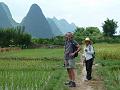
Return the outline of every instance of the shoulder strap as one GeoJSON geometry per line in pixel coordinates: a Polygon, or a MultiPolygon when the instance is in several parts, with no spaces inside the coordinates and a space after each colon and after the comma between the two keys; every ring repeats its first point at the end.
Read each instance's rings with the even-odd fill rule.
{"type": "Polygon", "coordinates": [[[76,48],[76,46],[73,40],[71,42],[76,48]]]}
{"type": "Polygon", "coordinates": [[[90,51],[92,46],[93,50],[94,52],[94,49],[93,45],[89,45],[89,49],[90,51]]]}
{"type": "Polygon", "coordinates": [[[91,51],[91,45],[87,46],[89,47],[89,51],[91,51]]]}

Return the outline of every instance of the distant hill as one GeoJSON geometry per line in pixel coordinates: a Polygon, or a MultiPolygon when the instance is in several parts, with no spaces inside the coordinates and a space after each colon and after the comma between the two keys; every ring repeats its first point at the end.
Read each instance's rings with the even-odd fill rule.
{"type": "Polygon", "coordinates": [[[37,38],[51,38],[53,37],[62,35],[66,33],[67,32],[73,32],[76,27],[74,23],[70,24],[64,19],[59,20],[54,17],[55,18],[47,18],[47,20],[43,13],[41,9],[37,4],[33,4],[30,8],[29,12],[27,14],[23,19],[21,23],[19,23],[19,24],[15,22],[15,21],[12,17],[11,13],[7,5],[2,2],[0,4],[0,28],[11,28],[17,26],[23,26],[25,27],[25,31],[32,35],[32,37],[37,38]]]}
{"type": "Polygon", "coordinates": [[[57,18],[53,17],[52,19],[56,24],[60,30],[60,32],[61,30],[64,35],[66,32],[72,32],[76,29],[76,25],[73,23],[69,24],[65,19],[58,20],[57,18]]]}
{"type": "Polygon", "coordinates": [[[38,38],[50,38],[54,37],[54,35],[50,26],[41,9],[37,4],[33,4],[30,9],[28,13],[24,19],[22,20],[21,25],[24,26],[25,26],[25,31],[26,31],[32,35],[33,37],[38,38]]]}
{"type": "Polygon", "coordinates": [[[17,25],[17,24],[13,19],[10,11],[7,5],[2,2],[0,2],[0,28],[4,28],[13,27],[17,25]]]}
{"type": "Polygon", "coordinates": [[[52,33],[53,32],[55,36],[59,36],[64,34],[60,31],[60,30],[55,23],[51,18],[47,18],[47,20],[50,25],[52,29],[52,33]]]}

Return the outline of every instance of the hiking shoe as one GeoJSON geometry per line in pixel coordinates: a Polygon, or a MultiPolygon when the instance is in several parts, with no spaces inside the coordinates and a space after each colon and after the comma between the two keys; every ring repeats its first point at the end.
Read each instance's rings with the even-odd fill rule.
{"type": "Polygon", "coordinates": [[[88,80],[91,80],[93,78],[90,76],[86,76],[87,81],[88,80]]]}
{"type": "Polygon", "coordinates": [[[90,81],[92,79],[84,79],[84,81],[90,81]]]}
{"type": "Polygon", "coordinates": [[[69,85],[73,82],[71,81],[63,83],[66,85],[69,85]]]}
{"type": "Polygon", "coordinates": [[[90,77],[86,79],[90,80],[93,79],[91,78],[93,77],[90,77]]]}
{"type": "Polygon", "coordinates": [[[68,86],[71,87],[76,87],[76,83],[74,82],[73,82],[68,86]]]}

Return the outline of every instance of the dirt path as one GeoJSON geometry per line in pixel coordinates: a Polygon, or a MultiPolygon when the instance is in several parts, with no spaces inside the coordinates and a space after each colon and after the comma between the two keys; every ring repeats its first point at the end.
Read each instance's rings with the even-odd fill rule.
{"type": "Polygon", "coordinates": [[[93,66],[93,79],[89,81],[85,81],[86,72],[85,67],[85,65],[84,67],[82,63],[78,63],[76,64],[80,65],[81,68],[82,66],[82,70],[81,75],[77,75],[77,72],[76,75],[76,79],[77,87],[73,88],[70,88],[70,90],[105,90],[103,87],[103,83],[98,77],[95,73],[95,69],[97,65],[97,64],[93,66]]]}

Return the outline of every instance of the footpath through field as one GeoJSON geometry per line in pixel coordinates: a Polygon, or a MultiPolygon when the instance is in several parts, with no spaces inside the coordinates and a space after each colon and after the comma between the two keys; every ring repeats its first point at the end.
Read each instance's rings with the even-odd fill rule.
{"type": "Polygon", "coordinates": [[[86,72],[85,67],[85,65],[84,67],[82,63],[78,63],[76,64],[80,65],[81,68],[82,66],[82,70],[81,75],[77,75],[77,71],[76,74],[76,79],[77,87],[73,88],[70,88],[70,90],[105,90],[103,85],[103,81],[96,75],[95,70],[97,66],[97,65],[96,63],[93,67],[93,79],[89,81],[85,81],[86,72]]]}

